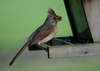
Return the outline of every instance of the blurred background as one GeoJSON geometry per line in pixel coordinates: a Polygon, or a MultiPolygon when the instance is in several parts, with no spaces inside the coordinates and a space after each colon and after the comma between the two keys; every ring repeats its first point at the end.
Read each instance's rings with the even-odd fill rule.
{"type": "Polygon", "coordinates": [[[48,59],[45,51],[30,51],[26,50],[16,61],[14,65],[11,68],[8,64],[13,57],[16,53],[23,45],[28,36],[39,26],[44,23],[45,20],[48,14],[47,12],[49,8],[55,9],[54,10],[57,14],[58,15],[62,16],[62,21],[58,23],[58,30],[56,36],[56,37],[73,36],[72,31],[70,26],[69,21],[64,4],[63,0],[0,0],[0,70],[3,71],[41,71],[67,71],[65,70],[72,71],[79,71],[77,70],[86,71],[98,71],[100,68],[99,69],[100,62],[100,58],[99,56],[89,57],[73,57],[54,59],[48,59]]]}

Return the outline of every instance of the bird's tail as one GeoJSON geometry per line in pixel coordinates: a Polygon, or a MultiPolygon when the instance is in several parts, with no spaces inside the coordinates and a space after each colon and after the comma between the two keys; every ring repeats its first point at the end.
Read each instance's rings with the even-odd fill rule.
{"type": "Polygon", "coordinates": [[[24,44],[24,45],[19,51],[16,55],[11,61],[9,64],[11,66],[15,61],[23,52],[25,49],[30,43],[31,42],[28,42],[24,44]]]}

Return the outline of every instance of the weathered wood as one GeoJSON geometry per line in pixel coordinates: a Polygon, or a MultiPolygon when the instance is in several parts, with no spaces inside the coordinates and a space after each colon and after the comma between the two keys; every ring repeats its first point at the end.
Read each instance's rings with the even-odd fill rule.
{"type": "Polygon", "coordinates": [[[100,30],[99,32],[100,26],[100,0],[83,0],[83,3],[86,14],[89,25],[93,38],[95,42],[100,42],[100,30]]]}
{"type": "Polygon", "coordinates": [[[49,53],[50,51],[50,57],[53,58],[62,57],[66,57],[79,56],[89,56],[96,55],[100,55],[100,43],[97,43],[93,44],[83,44],[71,45],[59,46],[55,46],[51,48],[50,47],[49,53]]]}

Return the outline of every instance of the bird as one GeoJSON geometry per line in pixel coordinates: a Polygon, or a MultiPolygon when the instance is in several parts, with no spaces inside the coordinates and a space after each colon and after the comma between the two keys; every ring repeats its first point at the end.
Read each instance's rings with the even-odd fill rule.
{"type": "Polygon", "coordinates": [[[61,22],[62,17],[57,15],[56,14],[54,10],[50,8],[48,11],[48,14],[46,19],[44,23],[45,24],[43,24],[38,28],[28,37],[27,41],[24,45],[15,56],[11,61],[9,64],[11,67],[12,65],[15,61],[23,52],[26,48],[27,47],[32,45],[37,44],[41,46],[43,46],[43,48],[49,48],[49,46],[43,43],[45,43],[49,41],[53,38],[54,38],[55,35],[57,31],[57,24],[60,20],[61,22]]]}

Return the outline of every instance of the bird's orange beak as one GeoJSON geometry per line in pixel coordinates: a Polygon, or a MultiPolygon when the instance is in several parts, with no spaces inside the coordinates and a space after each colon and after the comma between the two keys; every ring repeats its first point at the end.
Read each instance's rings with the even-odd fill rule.
{"type": "Polygon", "coordinates": [[[61,16],[57,16],[56,19],[57,23],[59,21],[61,21],[62,17],[61,16]]]}

